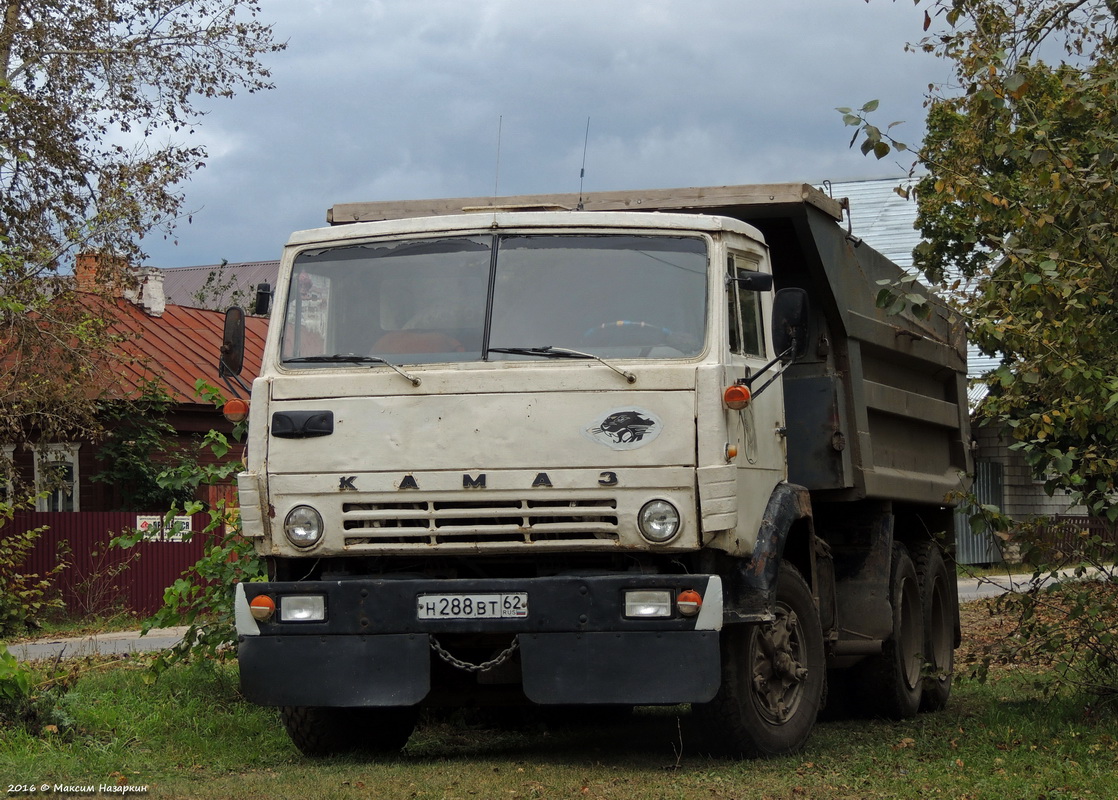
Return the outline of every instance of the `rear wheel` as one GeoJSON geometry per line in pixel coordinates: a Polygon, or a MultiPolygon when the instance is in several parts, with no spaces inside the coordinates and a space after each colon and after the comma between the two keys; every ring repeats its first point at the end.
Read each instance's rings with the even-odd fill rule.
{"type": "Polygon", "coordinates": [[[777,585],[774,622],[729,626],[722,632],[722,682],[718,693],[711,702],[695,706],[695,712],[710,751],[733,756],[768,757],[794,753],[803,747],[812,731],[823,700],[826,682],[823,642],[818,615],[810,589],[798,571],[790,564],[781,564],[777,585]]]}
{"type": "Polygon", "coordinates": [[[281,707],[281,718],[291,740],[305,756],[323,756],[354,751],[374,753],[398,751],[404,747],[415,727],[418,716],[418,708],[414,706],[378,708],[298,707],[281,707]]]}
{"type": "Polygon", "coordinates": [[[894,719],[912,718],[919,711],[922,693],[925,640],[924,614],[919,581],[915,567],[906,547],[897,542],[893,548],[891,564],[890,599],[892,610],[892,636],[883,646],[881,654],[870,658],[862,666],[862,695],[869,709],[881,716],[894,719]]]}
{"type": "Polygon", "coordinates": [[[937,543],[929,541],[914,549],[913,556],[920,587],[925,629],[923,657],[925,664],[921,710],[932,711],[942,710],[947,704],[953,681],[955,630],[957,602],[953,602],[952,587],[945,560],[937,543]]]}

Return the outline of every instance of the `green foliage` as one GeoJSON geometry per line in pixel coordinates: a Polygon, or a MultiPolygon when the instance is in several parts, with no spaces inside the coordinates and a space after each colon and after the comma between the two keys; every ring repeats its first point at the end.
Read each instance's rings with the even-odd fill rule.
{"type": "Polygon", "coordinates": [[[1000,636],[989,642],[972,668],[972,674],[985,679],[994,663],[1039,663],[1048,667],[1035,681],[1036,689],[1050,696],[1069,690],[1085,698],[1093,712],[1118,713],[1118,536],[1116,527],[1082,529],[1070,534],[1052,519],[1038,518],[1022,523],[1008,518],[994,505],[976,506],[969,522],[974,533],[992,533],[996,541],[1014,549],[1014,554],[1031,572],[1016,576],[1017,591],[1004,594],[992,601],[994,611],[1005,620],[1000,636]]]}
{"type": "Polygon", "coordinates": [[[8,709],[16,707],[25,702],[30,697],[31,689],[31,672],[29,668],[21,666],[4,644],[0,642],[0,720],[8,716],[8,709]]]}
{"type": "Polygon", "coordinates": [[[890,279],[883,279],[876,282],[881,287],[876,298],[876,305],[892,315],[909,310],[917,317],[926,318],[931,314],[932,308],[926,288],[921,285],[917,275],[905,275],[895,281],[890,279]]]}
{"type": "MultiPolygon", "coordinates": [[[[0,233],[0,328],[3,338],[3,352],[0,361],[0,440],[10,443],[94,440],[100,432],[98,398],[105,390],[116,366],[115,347],[120,338],[110,330],[114,314],[103,299],[77,292],[72,280],[22,262],[15,254],[3,248],[6,239],[0,233]]],[[[27,490],[14,481],[17,492],[27,490]]]]}
{"type": "Polygon", "coordinates": [[[32,692],[33,684],[33,674],[31,668],[19,663],[4,644],[0,643],[0,724],[12,727],[16,726],[25,727],[36,719],[34,696],[32,692]]]}
{"type": "Polygon", "coordinates": [[[137,240],[157,225],[169,230],[184,202],[178,186],[205,163],[205,149],[176,143],[205,114],[198,101],[272,88],[260,57],[285,48],[274,41],[271,27],[258,21],[259,4],[250,0],[118,0],[112,3],[78,3],[59,0],[35,2],[7,2],[0,24],[0,116],[0,230],[18,261],[44,270],[77,243],[132,259],[140,254],[137,240]]]}
{"type": "Polygon", "coordinates": [[[45,732],[59,733],[72,726],[72,721],[63,705],[63,699],[71,686],[81,673],[80,666],[71,666],[61,670],[56,664],[46,670],[46,675],[38,674],[28,665],[19,663],[4,644],[0,643],[0,727],[11,729],[20,729],[32,735],[40,735],[45,732]]]}
{"type": "Polygon", "coordinates": [[[170,586],[164,591],[164,606],[142,623],[141,630],[146,633],[153,629],[186,624],[187,629],[181,641],[171,649],[156,656],[152,663],[152,677],[158,676],[171,664],[199,657],[213,657],[236,642],[232,588],[236,583],[264,579],[263,563],[257,558],[250,541],[240,535],[239,517],[226,511],[223,502],[209,512],[210,520],[202,532],[193,534],[211,538],[201,558],[170,586]]]}
{"type": "Polygon", "coordinates": [[[68,566],[63,562],[59,563],[44,575],[24,572],[24,565],[44,529],[39,528],[21,532],[11,532],[10,527],[15,508],[9,503],[0,503],[0,637],[16,635],[35,625],[38,617],[48,610],[62,607],[61,601],[51,593],[53,580],[68,566]]]}
{"type": "Polygon", "coordinates": [[[224,259],[216,269],[209,271],[203,286],[190,295],[197,307],[215,310],[223,310],[231,306],[244,306],[252,292],[250,288],[238,287],[236,273],[226,274],[226,268],[229,263],[224,259]]]}
{"type": "Polygon", "coordinates": [[[137,510],[158,509],[184,504],[193,498],[193,491],[179,487],[167,487],[160,482],[161,473],[172,463],[188,461],[191,454],[171,448],[176,431],[165,419],[174,402],[161,386],[153,381],[146,385],[138,398],[105,403],[100,417],[108,432],[98,448],[98,459],[105,466],[90,479],[118,487],[121,494],[121,510],[137,510]]]}
{"type": "MultiPolygon", "coordinates": [[[[958,306],[968,319],[971,340],[985,354],[998,356],[1003,364],[987,378],[990,390],[982,415],[1012,432],[1018,450],[1050,493],[1067,495],[1069,505],[1084,504],[1092,515],[1118,520],[1118,415],[1111,413],[1118,401],[1118,124],[1118,55],[1115,9],[1101,2],[1036,1],[1010,10],[993,1],[935,0],[927,18],[942,17],[950,28],[923,41],[919,47],[951,61],[960,92],[930,97],[927,138],[915,152],[914,170],[924,173],[914,188],[924,240],[914,252],[915,263],[929,279],[944,284],[945,275],[960,275],[972,283],[958,306]],[[1050,64],[1035,57],[1043,46],[1065,60],[1050,64]]],[[[856,110],[839,109],[868,149],[909,149],[868,120],[876,102],[856,110]]],[[[902,291],[882,289],[881,304],[894,306],[902,291]]]]}
{"type": "MultiPolygon", "coordinates": [[[[187,624],[187,630],[178,645],[154,658],[150,675],[153,680],[171,664],[197,657],[213,657],[236,641],[232,588],[237,582],[264,580],[265,570],[250,541],[242,536],[239,515],[220,502],[208,511],[209,521],[202,531],[183,533],[185,540],[201,535],[207,542],[202,557],[164,591],[164,606],[142,623],[141,629],[144,634],[153,629],[187,624]]],[[[163,471],[159,477],[160,485],[170,489],[193,492],[199,485],[227,483],[244,465],[238,461],[223,461],[232,447],[226,435],[210,430],[203,442],[215,459],[214,463],[185,462],[163,471]]],[[[180,508],[174,507],[165,515],[164,526],[170,530],[176,515],[198,513],[204,510],[199,502],[190,502],[180,508]]],[[[216,388],[199,380],[197,392],[220,407],[225,401],[216,388]]],[[[114,545],[125,548],[133,546],[144,537],[138,530],[114,539],[114,545]]],[[[235,438],[243,435],[244,425],[239,425],[234,432],[235,438]]]]}
{"type": "Polygon", "coordinates": [[[117,316],[115,290],[136,285],[130,265],[142,263],[141,239],[156,232],[170,236],[185,201],[180,187],[207,160],[205,149],[180,143],[205,112],[197,102],[270,88],[269,73],[260,59],[286,47],[274,41],[271,27],[259,21],[260,4],[251,0],[126,0],[95,2],[8,0],[0,17],[0,329],[4,352],[0,362],[0,441],[94,441],[101,431],[97,416],[100,397],[112,390],[121,357],[112,325],[117,316]],[[77,286],[71,273],[79,253],[99,254],[90,282],[77,286]]]}
{"type": "MultiPolygon", "coordinates": [[[[880,157],[898,149],[913,152],[918,224],[925,240],[914,251],[914,261],[928,279],[956,293],[958,311],[967,317],[970,339],[984,354],[998,357],[1001,365],[985,378],[990,389],[979,414],[989,424],[1010,432],[1013,444],[1048,493],[1085,507],[1093,517],[1118,521],[1118,315],[1118,4],[1101,0],[1035,0],[1007,3],[996,0],[927,0],[924,30],[943,24],[914,47],[945,59],[954,73],[947,91],[933,89],[928,99],[927,137],[919,148],[907,147],[870,120],[877,103],[840,111],[865,151],[880,157]]],[[[1070,602],[1050,626],[1032,624],[1049,599],[1038,590],[1005,605],[1019,614],[1023,633],[1068,654],[1065,684],[1116,685],[1113,650],[1098,653],[1099,631],[1113,624],[1114,607],[1102,592],[1070,602]]],[[[1026,546],[1042,577],[1061,566],[1052,551],[1026,546]]],[[[1029,533],[1004,520],[994,524],[1026,544],[1029,533]]]]}

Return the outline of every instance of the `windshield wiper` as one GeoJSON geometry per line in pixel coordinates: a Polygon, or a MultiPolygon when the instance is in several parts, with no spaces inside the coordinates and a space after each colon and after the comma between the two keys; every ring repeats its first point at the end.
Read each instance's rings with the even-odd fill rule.
{"type": "Polygon", "coordinates": [[[367,364],[382,364],[388,366],[397,373],[411,382],[413,386],[419,386],[421,382],[420,378],[409,374],[398,366],[382,358],[375,356],[360,355],[349,353],[340,354],[307,356],[283,359],[283,363],[344,363],[367,364]]]}
{"type": "Polygon", "coordinates": [[[490,347],[487,351],[492,352],[525,355],[531,355],[552,358],[578,358],[595,360],[622,376],[630,383],[634,383],[637,377],[632,373],[614,366],[596,355],[567,348],[552,346],[544,346],[542,347],[490,347]]]}
{"type": "Polygon", "coordinates": [[[526,355],[537,355],[545,357],[566,358],[587,358],[594,359],[596,357],[589,354],[568,350],[564,348],[558,348],[551,346],[546,346],[542,347],[490,347],[488,351],[502,353],[526,355]]]}

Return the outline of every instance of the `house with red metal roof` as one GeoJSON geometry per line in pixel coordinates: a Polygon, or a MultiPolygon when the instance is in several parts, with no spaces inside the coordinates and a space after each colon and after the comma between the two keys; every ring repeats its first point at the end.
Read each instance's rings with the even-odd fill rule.
{"type": "MultiPolygon", "coordinates": [[[[224,312],[167,303],[163,288],[163,272],[154,268],[137,269],[138,285],[111,299],[87,295],[100,313],[112,316],[112,332],[118,335],[115,369],[100,387],[107,402],[138,399],[154,385],[170,400],[166,421],[174,430],[171,449],[201,438],[212,429],[229,434],[233,427],[213,404],[195,392],[198,380],[219,387],[226,397],[234,396],[218,374],[217,366],[224,328],[224,312]]],[[[75,512],[121,510],[162,512],[167,509],[122,509],[128,488],[92,478],[105,469],[97,441],[47,442],[25,448],[6,447],[14,468],[30,486],[38,483],[38,473],[46,456],[54,470],[63,472],[62,484],[37,500],[39,511],[71,511],[75,512]]],[[[248,385],[259,371],[268,319],[250,316],[246,320],[244,379],[248,385]]],[[[95,275],[96,256],[83,255],[76,260],[75,279],[80,291],[95,275]]],[[[235,458],[241,454],[235,451],[226,457],[235,458]]]]}

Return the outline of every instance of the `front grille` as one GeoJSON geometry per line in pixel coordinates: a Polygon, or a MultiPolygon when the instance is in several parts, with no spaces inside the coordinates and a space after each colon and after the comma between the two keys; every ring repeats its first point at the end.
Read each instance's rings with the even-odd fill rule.
{"type": "Polygon", "coordinates": [[[420,500],[409,502],[344,503],[342,507],[346,547],[417,544],[434,545],[457,543],[530,544],[546,542],[594,542],[614,544],[618,541],[617,504],[614,498],[556,499],[555,500],[519,499],[465,501],[420,500]]]}

